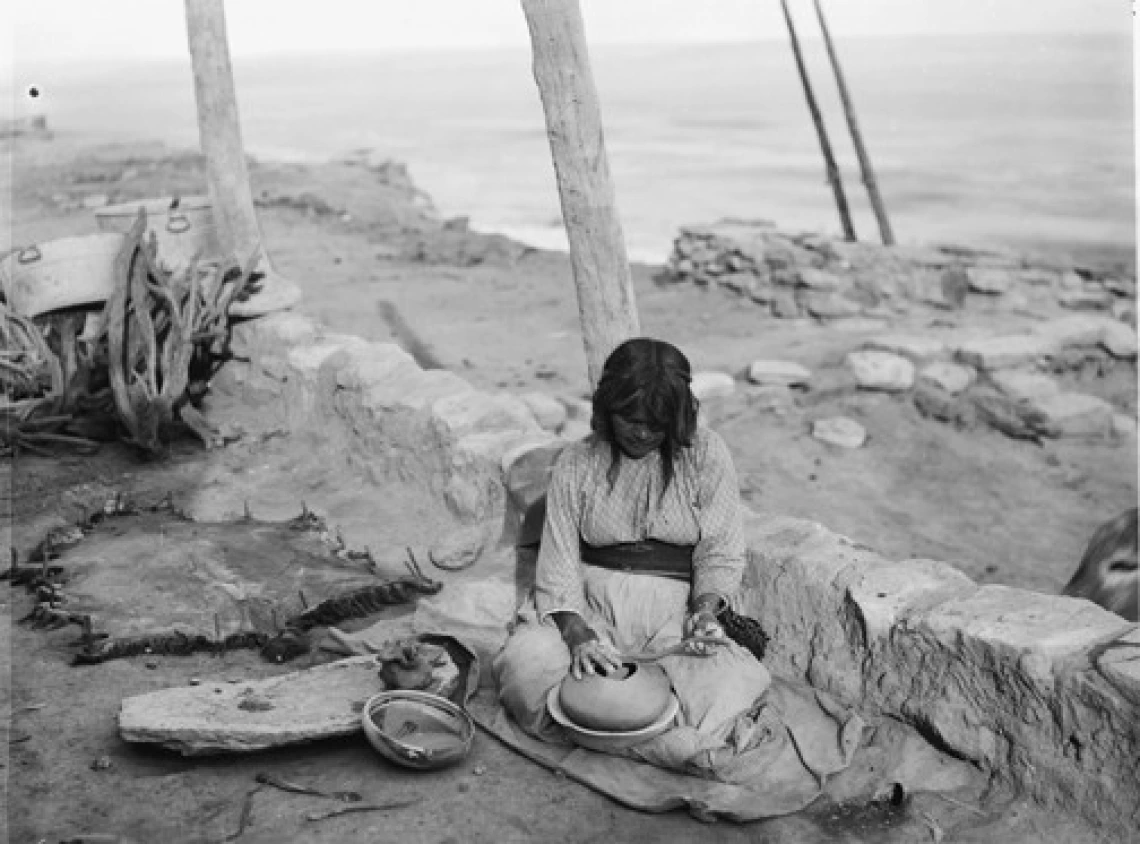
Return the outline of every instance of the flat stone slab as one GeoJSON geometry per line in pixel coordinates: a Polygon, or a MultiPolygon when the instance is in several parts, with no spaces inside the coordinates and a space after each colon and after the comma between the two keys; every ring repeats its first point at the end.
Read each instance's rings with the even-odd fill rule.
{"type": "Polygon", "coordinates": [[[814,422],[812,428],[812,436],[823,442],[845,448],[854,449],[861,447],[865,443],[867,435],[865,428],[857,422],[846,417],[835,417],[814,422]]]}
{"type": "Polygon", "coordinates": [[[384,690],[374,655],[350,658],[263,680],[238,682],[206,681],[200,685],[167,689],[123,699],[119,715],[119,733],[126,742],[158,744],[188,756],[235,752],[247,752],[353,734],[361,729],[361,710],[368,698],[384,690]]]}
{"type": "Polygon", "coordinates": [[[1055,350],[1054,344],[1049,338],[1039,335],[1013,335],[1002,337],[977,339],[964,342],[957,348],[957,357],[961,362],[981,369],[988,370],[1032,364],[1039,360],[1050,356],[1055,350]]]}
{"type": "Polygon", "coordinates": [[[847,354],[845,362],[847,366],[853,373],[859,386],[864,389],[897,392],[909,390],[914,385],[915,367],[908,359],[899,355],[876,351],[858,351],[847,354]]]}
{"type": "Polygon", "coordinates": [[[756,360],[750,366],[748,372],[748,380],[753,383],[765,385],[770,384],[789,386],[799,386],[808,384],[812,375],[811,371],[798,363],[774,360],[756,360]]]}
{"type": "Polygon", "coordinates": [[[946,344],[937,338],[914,335],[900,335],[887,335],[868,339],[863,345],[864,349],[886,352],[906,357],[917,362],[922,362],[945,356],[948,351],[946,344]]]}

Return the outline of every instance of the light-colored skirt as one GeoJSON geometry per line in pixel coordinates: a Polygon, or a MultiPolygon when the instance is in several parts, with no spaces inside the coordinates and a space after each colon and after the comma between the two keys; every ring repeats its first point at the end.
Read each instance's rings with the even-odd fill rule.
{"type": "MultiPolygon", "coordinates": [[[[668,767],[720,778],[717,771],[729,757],[783,734],[778,716],[762,703],[771,681],[768,670],[747,650],[731,641],[708,657],[672,656],[660,660],[681,706],[676,725],[663,735],[621,753],[631,757],[668,767]]],[[[691,587],[680,581],[586,566],[585,593],[588,608],[585,622],[621,652],[659,651],[680,641],[691,587]]],[[[516,628],[492,664],[502,705],[525,731],[545,741],[564,743],[565,737],[546,709],[549,690],[560,683],[570,669],[570,654],[555,624],[549,620],[540,623],[532,606],[523,612],[516,628]]]]}

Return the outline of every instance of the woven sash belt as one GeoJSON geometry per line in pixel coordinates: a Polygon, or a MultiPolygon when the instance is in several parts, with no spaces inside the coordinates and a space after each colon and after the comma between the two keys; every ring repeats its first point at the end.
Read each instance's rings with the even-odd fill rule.
{"type": "MultiPolygon", "coordinates": [[[[673,544],[650,539],[632,543],[624,543],[606,546],[592,546],[580,538],[580,557],[584,564],[617,571],[677,579],[689,582],[691,578],[694,546],[673,544]]],[[[726,605],[718,615],[728,637],[749,650],[761,661],[764,657],[769,638],[758,621],[738,614],[726,605]]]]}
{"type": "Polygon", "coordinates": [[[580,555],[583,563],[602,568],[630,573],[671,578],[690,581],[692,572],[692,562],[694,546],[674,544],[651,539],[636,542],[602,546],[593,546],[580,539],[580,555]]]}

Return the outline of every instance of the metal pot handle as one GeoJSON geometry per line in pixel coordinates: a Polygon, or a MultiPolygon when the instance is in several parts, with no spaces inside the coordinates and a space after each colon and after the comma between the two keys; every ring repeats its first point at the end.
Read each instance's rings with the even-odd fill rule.
{"type": "Polygon", "coordinates": [[[36,245],[32,245],[18,251],[17,260],[20,264],[28,264],[42,259],[42,253],[36,245]]]}
{"type": "Polygon", "coordinates": [[[186,231],[191,228],[191,221],[182,213],[171,215],[168,219],[166,225],[167,232],[175,233],[181,233],[186,231]]]}

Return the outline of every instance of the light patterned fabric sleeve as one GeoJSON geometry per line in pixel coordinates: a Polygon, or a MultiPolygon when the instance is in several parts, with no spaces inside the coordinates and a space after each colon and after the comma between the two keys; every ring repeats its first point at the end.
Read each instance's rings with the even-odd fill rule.
{"type": "Polygon", "coordinates": [[[737,477],[730,452],[721,435],[708,430],[704,454],[698,454],[698,518],[700,525],[701,537],[694,551],[692,592],[694,596],[711,593],[718,595],[727,603],[740,587],[745,561],[742,511],[737,477]]]}
{"type": "Polygon", "coordinates": [[[580,445],[575,444],[563,450],[553,468],[547,494],[546,516],[537,563],[535,587],[536,608],[540,622],[551,612],[565,611],[574,612],[585,617],[584,583],[579,543],[581,515],[581,492],[580,488],[582,469],[580,445]]]}

